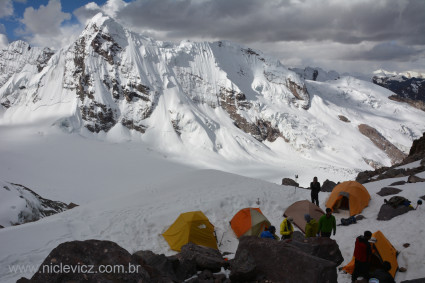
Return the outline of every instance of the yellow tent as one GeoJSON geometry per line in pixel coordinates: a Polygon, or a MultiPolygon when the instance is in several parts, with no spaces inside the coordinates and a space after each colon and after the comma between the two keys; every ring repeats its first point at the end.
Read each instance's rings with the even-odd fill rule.
{"type": "Polygon", "coordinates": [[[207,218],[202,211],[194,211],[192,212],[182,213],[168,229],[162,234],[163,236],[170,246],[172,250],[181,251],[181,247],[186,244],[190,242],[194,244],[208,247],[218,249],[217,245],[217,241],[214,232],[214,227],[207,218]]]}
{"type": "Polygon", "coordinates": [[[326,204],[326,207],[334,210],[339,208],[344,209],[349,209],[350,215],[351,216],[358,214],[369,204],[370,196],[366,188],[361,184],[355,181],[347,181],[337,185],[332,191],[326,204]]]}
{"type": "MultiPolygon", "coordinates": [[[[381,266],[384,261],[388,261],[391,265],[390,273],[394,278],[398,268],[397,255],[397,251],[392,245],[382,232],[378,230],[371,235],[378,240],[373,244],[372,249],[373,253],[371,263],[371,271],[381,266]]],[[[354,260],[354,256],[351,261],[345,266],[342,269],[348,273],[352,274],[354,270],[354,264],[355,258],[354,260]]]]}

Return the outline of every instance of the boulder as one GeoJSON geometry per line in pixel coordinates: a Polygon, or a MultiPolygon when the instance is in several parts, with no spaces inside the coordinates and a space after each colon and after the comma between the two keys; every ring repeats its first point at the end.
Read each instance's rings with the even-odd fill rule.
{"type": "Polygon", "coordinates": [[[310,255],[331,261],[339,265],[344,261],[340,250],[338,245],[335,240],[329,238],[323,237],[308,237],[310,238],[305,238],[301,241],[291,241],[287,243],[297,248],[310,255]]]}
{"type": "Polygon", "coordinates": [[[399,181],[395,182],[389,185],[393,186],[402,185],[406,184],[406,181],[399,181]]]}
{"type": "Polygon", "coordinates": [[[326,192],[332,192],[333,188],[337,185],[336,183],[327,179],[326,179],[323,183],[321,187],[321,191],[326,192]]]}
{"type": "Polygon", "coordinates": [[[282,185],[297,187],[299,187],[299,183],[298,183],[295,181],[289,178],[283,178],[282,181],[282,185]]]}
{"type": "Polygon", "coordinates": [[[377,194],[381,196],[385,196],[397,194],[403,190],[391,187],[385,187],[381,189],[377,194]]]}
{"type": "Polygon", "coordinates": [[[377,217],[377,220],[381,220],[386,221],[391,219],[399,215],[400,215],[404,214],[413,209],[411,206],[399,206],[396,208],[395,208],[388,204],[384,204],[382,205],[377,217]]]}
{"type": "MultiPolygon", "coordinates": [[[[231,271],[230,278],[232,282],[240,282],[259,281],[266,280],[274,282],[329,282],[327,283],[337,282],[337,263],[311,254],[314,250],[319,255],[326,249],[307,248],[308,241],[304,247],[301,242],[288,240],[282,241],[277,241],[269,239],[263,239],[252,236],[240,237],[238,248],[236,252],[234,260],[231,261],[230,267],[231,271]]],[[[326,240],[333,241],[331,239],[326,240]]]]}
{"type": "Polygon", "coordinates": [[[76,241],[66,242],[53,249],[30,280],[26,280],[22,278],[21,282],[120,282],[152,282],[148,272],[133,259],[130,253],[115,243],[110,241],[90,240],[84,241],[76,241]]]}
{"type": "Polygon", "coordinates": [[[410,183],[425,182],[425,179],[418,177],[414,175],[410,175],[408,178],[407,182],[410,183]]]}
{"type": "Polygon", "coordinates": [[[142,266],[149,272],[150,276],[153,280],[157,280],[163,282],[181,282],[197,273],[196,266],[196,262],[193,260],[184,260],[180,261],[178,256],[170,256],[168,257],[162,254],[158,255],[149,250],[145,251],[139,251],[133,254],[133,258],[142,266]]]}
{"type": "Polygon", "coordinates": [[[203,270],[207,269],[213,272],[219,272],[222,267],[226,267],[228,264],[224,259],[218,250],[206,247],[196,245],[192,243],[188,243],[181,248],[181,252],[178,256],[181,261],[194,261],[198,270],[203,270]]]}

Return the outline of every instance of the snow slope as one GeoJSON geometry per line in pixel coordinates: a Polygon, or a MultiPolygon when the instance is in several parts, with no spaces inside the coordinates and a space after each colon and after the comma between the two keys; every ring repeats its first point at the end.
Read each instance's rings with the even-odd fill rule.
{"type": "MultiPolygon", "coordinates": [[[[165,241],[160,235],[175,219],[180,213],[201,209],[215,226],[220,246],[220,251],[235,253],[238,242],[229,226],[229,221],[239,209],[251,206],[259,206],[272,223],[277,226],[282,220],[281,214],[291,204],[296,201],[309,198],[309,191],[290,187],[285,187],[259,180],[249,178],[214,170],[193,170],[166,180],[162,180],[148,186],[141,186],[137,192],[123,191],[59,214],[32,223],[0,230],[1,240],[9,244],[0,246],[0,277],[2,282],[13,282],[22,276],[30,277],[32,273],[10,272],[10,266],[38,266],[53,248],[64,241],[92,239],[112,240],[131,252],[143,249],[150,249],[156,253],[173,254],[165,241]]],[[[335,238],[339,245],[345,261],[343,265],[350,261],[356,236],[366,229],[373,231],[381,230],[400,253],[398,257],[399,265],[408,269],[407,273],[397,273],[396,281],[424,277],[423,267],[425,256],[425,249],[422,244],[422,240],[425,235],[424,228],[423,207],[388,221],[377,221],[376,217],[383,200],[376,192],[400,178],[372,183],[366,185],[372,197],[370,204],[362,213],[366,218],[353,225],[344,227],[338,226],[335,238]],[[410,247],[404,248],[403,243],[410,243],[410,247]]],[[[423,194],[422,184],[408,184],[402,187],[403,192],[399,194],[413,201],[423,194]]],[[[351,282],[348,274],[338,273],[338,282],[351,282]]],[[[329,193],[322,192],[319,196],[322,209],[329,193]]],[[[344,213],[336,214],[338,223],[341,217],[348,217],[344,213]]]]}

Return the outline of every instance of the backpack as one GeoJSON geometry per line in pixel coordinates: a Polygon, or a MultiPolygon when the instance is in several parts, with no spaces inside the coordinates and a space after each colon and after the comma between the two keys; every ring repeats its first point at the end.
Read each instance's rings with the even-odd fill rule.
{"type": "Polygon", "coordinates": [[[351,216],[351,217],[344,219],[343,217],[341,220],[341,224],[344,226],[348,226],[348,225],[356,223],[356,220],[354,216],[351,216]]]}

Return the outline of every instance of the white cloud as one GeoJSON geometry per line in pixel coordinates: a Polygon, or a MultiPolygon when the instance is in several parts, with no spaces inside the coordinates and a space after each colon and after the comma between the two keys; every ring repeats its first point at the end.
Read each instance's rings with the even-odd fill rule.
{"type": "Polygon", "coordinates": [[[61,34],[60,27],[63,21],[68,20],[72,17],[69,13],[63,13],[60,1],[56,0],[50,0],[47,6],[41,5],[38,10],[31,7],[25,9],[23,18],[21,21],[25,26],[25,33],[31,33],[36,34],[40,36],[55,36],[61,34]]]}
{"type": "Polygon", "coordinates": [[[12,0],[0,0],[0,18],[9,17],[7,16],[12,16],[14,11],[13,7],[12,0]]]}
{"type": "Polygon", "coordinates": [[[24,29],[15,31],[22,36],[27,41],[33,45],[58,49],[71,43],[78,35],[82,29],[81,25],[77,24],[67,25],[63,25],[64,21],[71,20],[71,14],[62,12],[62,7],[59,0],[50,0],[46,6],[42,5],[37,9],[30,7],[25,10],[23,17],[20,21],[24,24],[24,29]]]}

